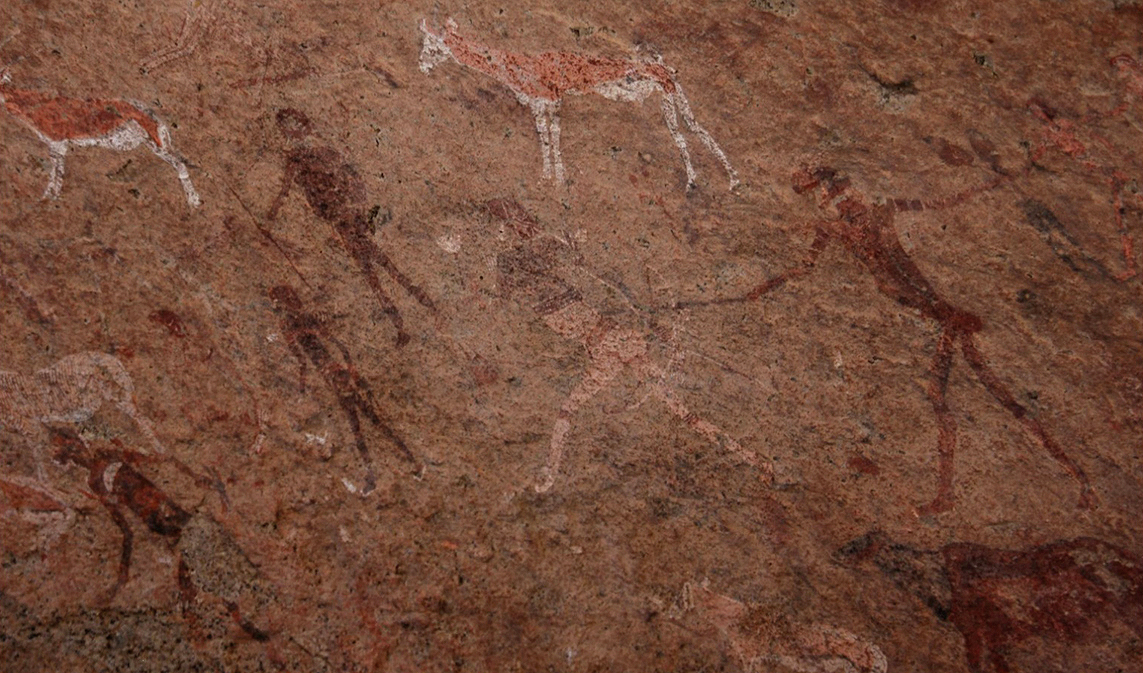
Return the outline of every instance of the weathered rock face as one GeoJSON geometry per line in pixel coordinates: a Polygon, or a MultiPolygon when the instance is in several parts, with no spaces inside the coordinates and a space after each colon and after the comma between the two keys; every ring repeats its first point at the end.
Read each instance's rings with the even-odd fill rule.
{"type": "Polygon", "coordinates": [[[968,3],[951,1],[566,3],[14,2],[0,6],[0,138],[0,656],[6,670],[571,671],[1119,671],[1143,659],[1143,336],[1142,277],[1143,7],[1127,1],[968,3]]]}

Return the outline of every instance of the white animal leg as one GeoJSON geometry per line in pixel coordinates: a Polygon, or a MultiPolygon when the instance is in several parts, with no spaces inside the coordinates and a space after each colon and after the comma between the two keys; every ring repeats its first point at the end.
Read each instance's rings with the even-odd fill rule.
{"type": "Polygon", "coordinates": [[[63,177],[65,169],[65,158],[68,151],[68,145],[66,141],[60,142],[50,142],[49,147],[50,159],[52,164],[49,182],[42,197],[44,200],[53,200],[58,198],[62,185],[63,177]]]}
{"type": "Polygon", "coordinates": [[[671,95],[675,100],[676,106],[688,128],[697,135],[704,144],[721,162],[728,174],[730,182],[730,188],[733,189],[739,182],[738,175],[731,165],[726,155],[706,129],[697,123],[691,110],[689,102],[676,82],[676,91],[671,95]]]}
{"type": "Polygon", "coordinates": [[[190,179],[188,170],[184,162],[179,159],[173,154],[164,148],[159,147],[152,144],[152,149],[154,153],[175,168],[176,172],[185,192],[188,203],[191,207],[196,207],[200,205],[201,200],[190,179]]]}
{"type": "Polygon", "coordinates": [[[535,100],[530,103],[531,110],[534,116],[536,128],[539,137],[543,159],[543,178],[551,178],[551,148],[548,123],[548,116],[546,106],[542,101],[535,100]]]}
{"type": "Polygon", "coordinates": [[[553,156],[554,169],[556,181],[562,185],[565,181],[565,172],[560,145],[560,134],[559,103],[558,101],[549,106],[549,122],[548,127],[553,156]]]}
{"type": "Polygon", "coordinates": [[[696,186],[696,176],[685,140],[678,128],[678,119],[674,96],[669,94],[663,97],[661,104],[662,113],[667,127],[682,156],[685,166],[688,181],[687,186],[688,190],[696,186]]]}

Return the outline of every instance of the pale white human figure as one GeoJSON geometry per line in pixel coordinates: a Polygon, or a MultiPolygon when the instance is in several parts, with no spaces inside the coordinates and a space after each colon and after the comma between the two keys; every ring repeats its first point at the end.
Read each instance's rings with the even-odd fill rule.
{"type": "Polygon", "coordinates": [[[771,467],[714,424],[692,412],[675,390],[667,383],[668,371],[649,358],[647,338],[638,331],[619,327],[583,301],[576,300],[566,306],[542,317],[543,322],[557,334],[579,342],[585,349],[589,358],[588,368],[561,406],[551,434],[548,460],[534,489],[540,493],[548,491],[554,484],[561,466],[572,417],[581,407],[617,381],[623,375],[640,382],[647,387],[647,396],[661,401],[671,414],[682,420],[693,430],[710,442],[726,450],[741,461],[761,469],[769,476],[771,467]]]}
{"type": "Polygon", "coordinates": [[[547,460],[534,489],[542,494],[552,488],[558,477],[574,415],[603,391],[622,380],[637,382],[647,390],[646,397],[661,401],[670,413],[708,441],[731,453],[737,459],[760,469],[765,480],[772,480],[772,467],[713,423],[693,412],[668,381],[669,369],[653,359],[646,335],[636,330],[622,327],[587,303],[577,287],[563,278],[560,271],[562,257],[574,253],[573,246],[559,238],[541,233],[534,220],[515,202],[500,200],[489,203],[489,212],[508,221],[524,241],[521,245],[499,254],[496,259],[499,292],[502,298],[514,298],[534,311],[546,326],[562,337],[580,344],[588,356],[588,365],[578,382],[561,405],[551,433],[547,460]]]}
{"type": "Polygon", "coordinates": [[[192,183],[186,164],[174,153],[169,127],[141,103],[116,99],[74,99],[11,86],[10,73],[6,67],[0,74],[0,102],[11,114],[34,132],[49,148],[51,172],[43,199],[57,199],[63,184],[66,154],[73,147],[99,147],[128,152],[143,144],[175,169],[190,206],[197,207],[201,200],[192,183]]]}
{"type": "Polygon", "coordinates": [[[878,646],[845,629],[826,624],[793,622],[784,616],[765,614],[760,607],[752,607],[742,602],[711,590],[705,580],[699,584],[688,583],[684,585],[680,609],[672,609],[678,619],[691,612],[707,625],[713,626],[730,645],[733,652],[741,661],[748,672],[786,670],[796,673],[888,673],[887,658],[878,646]]]}
{"type": "Polygon", "coordinates": [[[520,103],[532,111],[543,155],[543,176],[562,183],[566,177],[560,146],[560,105],[566,95],[598,94],[608,99],[639,104],[654,93],[662,94],[661,110],[665,123],[682,157],[687,175],[688,189],[696,186],[696,175],[686,141],[679,128],[679,117],[721,163],[728,174],[731,190],[740,182],[726,155],[708,131],[697,122],[673,70],[659,59],[633,60],[597,57],[565,52],[519,53],[493,49],[460,35],[455,21],[448,19],[443,30],[433,31],[423,19],[419,24],[423,35],[420,68],[426,75],[437,65],[449,59],[493,78],[509,88],[520,103]]]}
{"type": "Polygon", "coordinates": [[[148,418],[140,412],[135,403],[133,381],[119,360],[108,354],[96,352],[72,354],[32,374],[0,370],[0,426],[30,438],[36,457],[36,468],[41,482],[47,482],[41,454],[42,432],[37,432],[39,424],[62,423],[76,424],[87,421],[108,402],[131,419],[158,454],[165,453],[165,448],[159,440],[148,418]]]}

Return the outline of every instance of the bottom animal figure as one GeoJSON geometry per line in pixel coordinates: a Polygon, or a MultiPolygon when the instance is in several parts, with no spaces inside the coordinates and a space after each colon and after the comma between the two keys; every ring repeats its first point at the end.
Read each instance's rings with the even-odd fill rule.
{"type": "Polygon", "coordinates": [[[61,464],[79,466],[88,471],[88,485],[94,495],[107,510],[122,533],[123,539],[117,580],[108,597],[114,597],[129,579],[134,536],[123,508],[133,513],[153,532],[176,543],[191,515],[136,469],[135,465],[163,460],[172,462],[201,486],[218,490],[225,505],[226,497],[220,481],[198,475],[170,456],[152,457],[129,450],[107,447],[96,450],[71,430],[51,428],[52,442],[57,448],[54,459],[61,464]]]}
{"type": "Polygon", "coordinates": [[[705,625],[713,626],[727,642],[748,672],[782,669],[799,673],[887,673],[887,659],[879,647],[844,629],[819,623],[794,623],[783,616],[767,614],[760,608],[753,608],[742,602],[709,589],[708,582],[697,585],[686,583],[681,601],[684,613],[694,612],[705,625]]]}
{"type": "Polygon", "coordinates": [[[967,661],[972,673],[1008,673],[1010,650],[1023,641],[1036,637],[1077,643],[1089,636],[1098,640],[1116,620],[1143,639],[1143,558],[1108,543],[1087,537],[1056,541],[1025,550],[1002,550],[969,543],[951,543],[936,551],[921,550],[894,542],[878,530],[847,543],[835,554],[838,560],[849,565],[871,563],[903,588],[918,597],[942,620],[951,622],[964,637],[967,661]]]}
{"type": "Polygon", "coordinates": [[[272,288],[269,293],[273,308],[279,315],[282,329],[291,350],[300,364],[303,391],[307,361],[314,366],[337,397],[354,434],[357,449],[366,467],[365,483],[361,491],[366,496],[376,488],[376,479],[369,451],[362,430],[360,417],[364,416],[393,444],[401,458],[415,465],[417,461],[403,440],[390,426],[380,412],[372,391],[365,380],[357,374],[347,348],[331,334],[320,317],[306,311],[296,291],[291,287],[282,285],[272,288]],[[330,349],[330,344],[341,354],[341,362],[330,349]]]}

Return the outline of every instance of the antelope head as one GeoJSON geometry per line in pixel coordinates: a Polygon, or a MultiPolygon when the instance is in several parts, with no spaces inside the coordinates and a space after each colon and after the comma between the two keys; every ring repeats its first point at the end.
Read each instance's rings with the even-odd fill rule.
{"type": "MultiPolygon", "coordinates": [[[[434,32],[428,25],[426,20],[422,19],[419,24],[423,37],[423,41],[419,64],[420,69],[424,74],[429,74],[432,68],[451,57],[452,53],[447,44],[444,32],[434,32]]],[[[451,18],[446,21],[447,26],[446,30],[450,32],[456,28],[456,24],[451,18]]]]}

